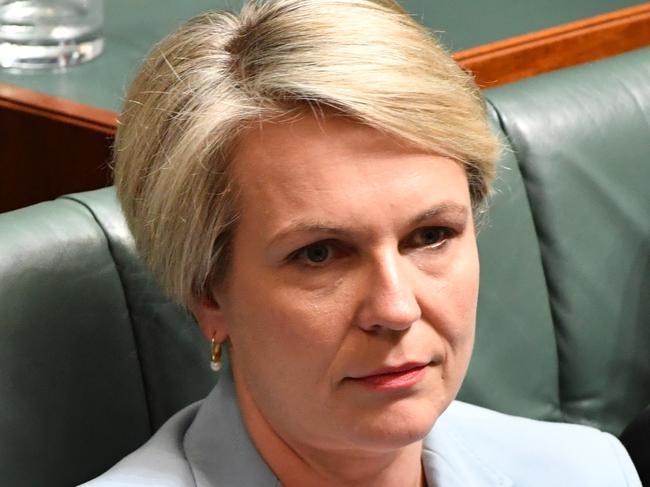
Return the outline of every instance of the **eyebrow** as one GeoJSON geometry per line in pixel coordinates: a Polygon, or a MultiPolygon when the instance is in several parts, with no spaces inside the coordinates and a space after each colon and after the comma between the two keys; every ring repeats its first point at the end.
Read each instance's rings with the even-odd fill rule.
{"type": "MultiPolygon", "coordinates": [[[[323,222],[313,221],[315,222],[298,222],[292,223],[282,229],[272,237],[268,247],[294,233],[307,233],[326,234],[334,236],[346,236],[351,233],[349,230],[323,222]]],[[[415,226],[431,219],[442,217],[450,217],[454,219],[466,218],[469,209],[464,205],[445,201],[417,215],[409,221],[409,226],[415,226]]]]}
{"type": "Polygon", "coordinates": [[[468,208],[464,205],[452,202],[444,202],[431,208],[416,216],[410,223],[413,226],[431,219],[442,216],[449,216],[453,218],[459,218],[466,217],[468,213],[468,208]]]}

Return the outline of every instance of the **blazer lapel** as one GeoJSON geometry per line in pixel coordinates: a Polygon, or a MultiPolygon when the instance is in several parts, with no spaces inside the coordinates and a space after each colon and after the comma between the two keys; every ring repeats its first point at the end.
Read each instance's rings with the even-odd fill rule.
{"type": "Polygon", "coordinates": [[[258,453],[249,436],[239,412],[235,389],[230,369],[225,362],[218,384],[203,402],[194,421],[186,434],[184,441],[184,450],[194,476],[197,487],[211,487],[237,485],[245,486],[276,487],[281,485],[273,473],[258,453]]]}
{"type": "Polygon", "coordinates": [[[453,423],[443,413],[423,442],[423,451],[422,458],[428,485],[432,487],[510,487],[515,484],[506,474],[494,468],[475,451],[455,430],[453,423]]]}

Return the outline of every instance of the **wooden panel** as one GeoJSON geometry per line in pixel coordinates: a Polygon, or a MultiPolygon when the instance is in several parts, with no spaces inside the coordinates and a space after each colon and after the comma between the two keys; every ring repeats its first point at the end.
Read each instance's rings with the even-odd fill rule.
{"type": "Polygon", "coordinates": [[[107,163],[110,155],[111,138],[105,133],[82,126],[63,122],[58,117],[50,118],[23,111],[19,111],[0,105],[0,132],[2,139],[0,146],[0,212],[27,206],[34,203],[54,198],[62,194],[98,188],[108,185],[111,181],[107,163]]]}
{"type": "Polygon", "coordinates": [[[637,6],[547,29],[455,53],[454,58],[473,74],[481,87],[492,87],[557,69],[596,60],[645,46],[650,45],[650,1],[637,6]]]}
{"type": "Polygon", "coordinates": [[[116,121],[115,113],[52,97],[9,85],[0,85],[0,132],[2,139],[0,146],[0,212],[6,211],[26,206],[71,192],[100,188],[110,184],[111,180],[108,164],[116,121]]]}

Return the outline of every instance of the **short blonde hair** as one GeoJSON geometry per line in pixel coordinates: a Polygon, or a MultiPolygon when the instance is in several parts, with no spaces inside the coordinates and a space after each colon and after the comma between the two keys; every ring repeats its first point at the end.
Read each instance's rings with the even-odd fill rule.
{"type": "Polygon", "coordinates": [[[231,182],[229,165],[236,138],[252,123],[286,116],[306,108],[325,113],[331,109],[425,150],[455,159],[465,166],[474,210],[485,200],[493,175],[499,144],[487,126],[483,100],[472,79],[452,59],[427,30],[412,19],[397,3],[391,0],[260,0],[247,2],[238,15],[220,11],[210,12],[195,17],[154,47],[128,92],[116,138],[114,168],[118,195],[140,254],[171,296],[184,305],[207,295],[223,280],[228,266],[229,243],[237,220],[236,190],[231,182]]]}

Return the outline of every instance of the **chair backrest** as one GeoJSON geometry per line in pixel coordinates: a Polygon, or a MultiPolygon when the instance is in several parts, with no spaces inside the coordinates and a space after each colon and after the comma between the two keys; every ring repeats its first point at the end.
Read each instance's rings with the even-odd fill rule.
{"type": "Polygon", "coordinates": [[[553,73],[486,91],[508,145],[500,172],[490,225],[480,237],[483,275],[476,354],[461,397],[500,410],[547,419],[591,424],[616,434],[650,402],[650,47],[613,58],[553,73]]]}
{"type": "Polygon", "coordinates": [[[183,406],[205,395],[215,379],[207,367],[208,351],[191,319],[164,298],[139,263],[112,189],[105,189],[41,204],[0,215],[0,484],[15,486],[71,486],[95,476],[141,445],[164,420],[183,406]]]}
{"type": "MultiPolygon", "coordinates": [[[[650,98],[650,49],[562,71],[487,91],[495,129],[503,134],[507,147],[500,165],[496,195],[479,236],[482,270],[476,350],[460,398],[490,408],[531,417],[588,423],[616,433],[650,402],[650,98]]],[[[112,188],[70,196],[0,215],[0,477],[4,486],[71,486],[93,477],[144,442],[163,421],[182,406],[205,395],[216,379],[208,367],[207,346],[191,318],[164,298],[136,256],[112,188]]]]}

